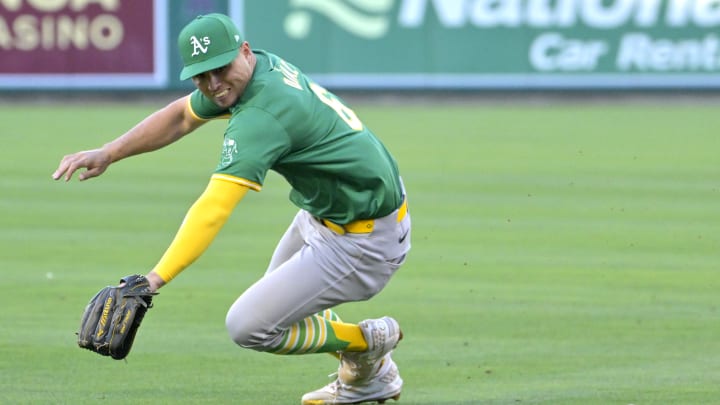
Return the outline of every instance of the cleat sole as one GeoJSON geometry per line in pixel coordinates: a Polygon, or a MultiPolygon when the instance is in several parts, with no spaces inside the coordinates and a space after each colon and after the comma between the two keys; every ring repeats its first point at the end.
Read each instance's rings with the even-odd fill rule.
{"type": "Polygon", "coordinates": [[[389,398],[386,398],[377,400],[378,404],[384,404],[388,399],[392,399],[395,401],[399,401],[400,397],[401,394],[399,393],[394,396],[389,398]]]}
{"type": "Polygon", "coordinates": [[[399,393],[393,397],[381,399],[378,399],[378,404],[384,404],[388,399],[392,399],[396,401],[399,401],[400,399],[400,393],[399,393]]]}

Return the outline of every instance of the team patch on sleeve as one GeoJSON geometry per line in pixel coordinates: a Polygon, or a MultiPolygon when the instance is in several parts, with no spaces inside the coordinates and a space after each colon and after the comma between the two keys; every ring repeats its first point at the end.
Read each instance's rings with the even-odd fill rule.
{"type": "Polygon", "coordinates": [[[214,173],[211,178],[216,179],[233,182],[247,187],[255,191],[261,191],[262,185],[258,183],[242,178],[226,174],[218,173],[214,173]]]}

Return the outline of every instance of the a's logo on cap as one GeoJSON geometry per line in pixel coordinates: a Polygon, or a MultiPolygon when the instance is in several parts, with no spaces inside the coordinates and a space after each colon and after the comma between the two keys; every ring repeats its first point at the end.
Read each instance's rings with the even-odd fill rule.
{"type": "Polygon", "coordinates": [[[198,55],[201,53],[205,54],[208,50],[208,46],[211,44],[210,38],[206,36],[199,39],[195,36],[190,37],[190,41],[193,46],[193,53],[190,55],[193,57],[198,55]]]}

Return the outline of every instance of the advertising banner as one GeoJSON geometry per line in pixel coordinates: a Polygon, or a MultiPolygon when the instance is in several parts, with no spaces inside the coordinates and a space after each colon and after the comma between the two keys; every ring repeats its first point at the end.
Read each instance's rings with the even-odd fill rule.
{"type": "Polygon", "coordinates": [[[350,89],[656,89],[720,89],[720,0],[272,0],[0,0],[0,89],[192,89],[192,83],[179,81],[180,60],[175,43],[179,30],[196,15],[214,12],[228,13],[239,26],[252,47],[274,52],[300,67],[323,86],[350,89]]]}
{"type": "Polygon", "coordinates": [[[295,63],[324,85],[353,88],[720,88],[720,0],[295,0],[266,2],[245,0],[229,2],[234,19],[240,23],[251,45],[268,49],[295,63]]]}
{"type": "Polygon", "coordinates": [[[167,83],[167,13],[166,0],[0,0],[0,86],[6,88],[143,88],[164,87],[167,83]]]}

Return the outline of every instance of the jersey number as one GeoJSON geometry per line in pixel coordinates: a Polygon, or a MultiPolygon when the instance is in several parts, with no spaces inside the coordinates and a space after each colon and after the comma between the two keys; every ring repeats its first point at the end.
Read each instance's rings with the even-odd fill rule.
{"type": "Polygon", "coordinates": [[[335,110],[339,117],[348,124],[348,126],[354,130],[359,131],[363,130],[363,124],[354,112],[354,111],[346,106],[336,97],[321,86],[315,83],[311,83],[310,86],[311,90],[315,93],[320,100],[334,110],[335,110]]]}

